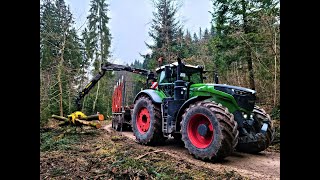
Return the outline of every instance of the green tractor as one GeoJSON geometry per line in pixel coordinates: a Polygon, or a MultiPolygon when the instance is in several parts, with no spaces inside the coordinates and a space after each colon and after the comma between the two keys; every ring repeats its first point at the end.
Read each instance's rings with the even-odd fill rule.
{"type": "Polygon", "coordinates": [[[246,88],[222,84],[218,84],[218,79],[215,75],[215,83],[209,84],[204,84],[203,81],[205,72],[202,66],[185,65],[178,57],[178,62],[162,66],[156,69],[156,72],[158,77],[157,82],[153,82],[151,88],[140,91],[135,98],[130,120],[133,132],[138,142],[142,144],[152,145],[161,144],[171,136],[178,140],[182,141],[189,152],[199,159],[220,160],[228,156],[235,150],[248,153],[257,153],[264,150],[270,145],[273,140],[274,134],[273,124],[269,115],[262,109],[255,105],[256,97],[256,91],[246,88]]]}

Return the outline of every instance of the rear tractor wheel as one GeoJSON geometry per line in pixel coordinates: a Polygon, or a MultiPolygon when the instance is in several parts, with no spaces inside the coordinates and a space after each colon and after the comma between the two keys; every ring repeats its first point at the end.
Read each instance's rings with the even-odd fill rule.
{"type": "Polygon", "coordinates": [[[233,152],[236,145],[238,141],[238,135],[239,133],[237,129],[238,125],[234,118],[233,114],[229,113],[227,109],[219,104],[212,102],[207,102],[201,101],[191,105],[185,111],[182,117],[181,126],[181,130],[182,140],[189,151],[191,155],[192,154],[196,157],[204,160],[208,159],[213,160],[220,160],[229,155],[233,152]]]}

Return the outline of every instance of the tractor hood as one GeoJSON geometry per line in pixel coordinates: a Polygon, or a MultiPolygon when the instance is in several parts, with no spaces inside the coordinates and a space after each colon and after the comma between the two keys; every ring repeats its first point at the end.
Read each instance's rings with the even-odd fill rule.
{"type": "Polygon", "coordinates": [[[245,109],[249,111],[252,111],[254,108],[256,97],[256,91],[255,91],[251,89],[235,86],[228,85],[224,84],[210,84],[213,85],[215,90],[218,90],[229,94],[233,96],[240,107],[245,109]]]}
{"type": "Polygon", "coordinates": [[[214,90],[226,93],[234,97],[235,101],[237,102],[238,106],[249,111],[252,111],[254,107],[256,98],[256,91],[254,90],[242,87],[234,86],[223,84],[195,84],[193,85],[195,86],[191,85],[191,88],[195,88],[192,90],[197,91],[214,91],[214,90]]]}
{"type": "Polygon", "coordinates": [[[223,84],[208,84],[206,85],[210,85],[214,86],[214,89],[219,90],[225,92],[229,94],[237,93],[242,94],[256,94],[256,91],[251,89],[242,87],[234,86],[223,84]]]}

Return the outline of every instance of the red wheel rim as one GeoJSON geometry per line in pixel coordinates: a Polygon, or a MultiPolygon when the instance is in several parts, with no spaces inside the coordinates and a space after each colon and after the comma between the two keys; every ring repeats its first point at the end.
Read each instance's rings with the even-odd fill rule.
{"type": "Polygon", "coordinates": [[[150,114],[147,108],[141,108],[138,113],[136,118],[137,120],[137,127],[138,131],[142,134],[144,134],[149,130],[150,124],[150,114]]]}
{"type": "Polygon", "coordinates": [[[196,114],[191,117],[187,126],[187,133],[189,138],[191,142],[195,147],[203,149],[204,148],[208,147],[211,143],[214,137],[214,131],[212,123],[209,120],[209,118],[202,114],[196,114]],[[198,127],[201,125],[206,125],[208,128],[206,135],[202,136],[199,134],[198,129],[198,127]]]}

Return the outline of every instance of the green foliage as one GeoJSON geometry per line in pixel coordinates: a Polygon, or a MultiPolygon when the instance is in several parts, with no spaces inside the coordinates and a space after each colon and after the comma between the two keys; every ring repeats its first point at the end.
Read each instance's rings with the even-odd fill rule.
{"type": "Polygon", "coordinates": [[[105,0],[91,0],[90,3],[90,7],[91,5],[89,12],[90,13],[87,18],[88,20],[88,34],[89,42],[91,42],[91,45],[89,49],[96,55],[96,59],[95,62],[98,61],[97,65],[94,67],[97,69],[99,68],[101,63],[107,61],[107,57],[109,56],[109,49],[111,41],[111,36],[110,31],[108,27],[109,19],[111,19],[107,16],[108,10],[108,5],[105,0]]]}
{"type": "Polygon", "coordinates": [[[68,133],[62,134],[64,133],[60,131],[54,132],[56,131],[50,132],[52,131],[46,131],[48,132],[44,132],[40,133],[40,151],[48,151],[65,150],[69,150],[72,148],[72,144],[73,145],[79,141],[79,138],[77,134],[75,133],[68,133]]]}
{"type": "MultiPolygon", "coordinates": [[[[109,55],[109,50],[111,43],[111,36],[110,31],[108,27],[109,19],[110,19],[107,15],[109,10],[108,9],[108,5],[105,0],[90,0],[90,7],[89,14],[87,17],[88,21],[87,28],[82,32],[83,40],[85,51],[85,58],[90,59],[94,68],[91,73],[94,77],[100,70],[101,64],[107,62],[109,55]]],[[[111,115],[111,102],[112,92],[110,92],[111,87],[113,87],[111,82],[112,76],[110,72],[107,72],[105,75],[91,90],[87,96],[83,107],[83,111],[89,114],[96,114],[97,111],[105,115],[111,115]]]]}
{"type": "Polygon", "coordinates": [[[208,47],[210,53],[216,69],[226,83],[232,83],[236,85],[248,87],[257,90],[260,96],[261,103],[271,105],[271,100],[273,100],[273,107],[279,103],[279,95],[270,93],[279,88],[279,73],[280,61],[279,50],[280,52],[279,35],[280,31],[279,26],[279,2],[271,0],[263,1],[251,1],[245,0],[237,1],[233,0],[229,1],[223,0],[212,0],[214,7],[212,13],[212,25],[211,32],[215,32],[213,37],[209,40],[208,47]],[[231,75],[234,77],[227,77],[231,75]]]}
{"type": "Polygon", "coordinates": [[[72,102],[75,95],[75,90],[74,85],[79,83],[79,70],[83,64],[83,53],[81,50],[81,43],[74,27],[73,26],[74,22],[70,10],[63,0],[56,0],[54,1],[43,1],[40,5],[40,84],[40,116],[41,124],[45,123],[52,114],[60,114],[61,111],[65,115],[72,112],[70,111],[75,108],[72,102]],[[62,107],[59,106],[61,102],[62,107]]]}
{"type": "Polygon", "coordinates": [[[147,44],[146,42],[147,47],[151,49],[152,51],[151,59],[145,56],[145,60],[148,67],[149,64],[151,66],[147,68],[154,68],[157,66],[157,62],[158,58],[162,56],[164,59],[164,63],[171,63],[177,57],[178,53],[178,48],[175,47],[179,45],[179,35],[181,38],[181,28],[178,21],[176,19],[176,15],[178,8],[175,3],[175,0],[155,0],[154,3],[155,11],[153,12],[154,18],[153,16],[151,27],[149,32],[149,36],[154,40],[154,44],[147,44]]]}
{"type": "MultiPolygon", "coordinates": [[[[196,33],[183,28],[176,16],[179,9],[178,1],[172,0],[155,0],[153,18],[149,32],[149,36],[153,39],[154,44],[146,44],[153,52],[149,54],[141,54],[143,62],[136,60],[130,65],[137,68],[153,70],[158,67],[158,58],[163,55],[165,64],[176,61],[176,57],[181,57],[187,64],[201,65],[210,71],[205,75],[209,78],[204,82],[213,82],[213,71],[218,72],[221,82],[246,87],[252,87],[252,82],[259,95],[259,103],[274,109],[271,116],[278,118],[280,113],[280,40],[279,3],[272,0],[260,1],[212,0],[213,6],[212,13],[212,26],[208,29],[200,29],[196,33]],[[252,65],[251,71],[248,65],[252,65]]],[[[109,49],[112,39],[108,25],[110,19],[107,15],[109,6],[105,0],[91,0],[87,26],[79,38],[77,30],[73,27],[74,23],[70,9],[63,0],[42,0],[40,4],[40,114],[41,124],[45,124],[52,114],[58,114],[63,111],[64,116],[76,110],[75,103],[75,97],[87,84],[90,78],[98,73],[101,63],[107,62],[110,55],[109,49]]],[[[119,76],[108,73],[99,82],[99,92],[96,85],[83,100],[83,111],[87,114],[94,114],[98,111],[106,115],[111,115],[112,90],[119,76]]],[[[145,77],[133,74],[130,79],[135,85],[130,88],[135,95],[145,86],[145,77]]]]}

